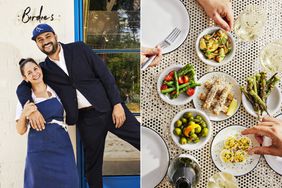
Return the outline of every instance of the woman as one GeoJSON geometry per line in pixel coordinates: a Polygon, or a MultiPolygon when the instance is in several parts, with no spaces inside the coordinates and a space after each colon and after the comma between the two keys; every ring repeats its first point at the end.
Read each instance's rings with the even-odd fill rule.
{"type": "Polygon", "coordinates": [[[23,110],[20,104],[18,104],[16,117],[17,121],[16,127],[19,134],[24,134],[28,128],[28,116],[34,111],[39,110],[43,116],[46,122],[44,130],[39,131],[30,127],[28,135],[28,143],[24,181],[24,188],[79,188],[79,182],[72,145],[65,125],[63,122],[63,117],[64,109],[59,99],[54,91],[44,83],[41,67],[31,58],[20,60],[20,69],[23,79],[31,84],[32,90],[32,97],[35,103],[28,102],[24,105],[23,110]]]}

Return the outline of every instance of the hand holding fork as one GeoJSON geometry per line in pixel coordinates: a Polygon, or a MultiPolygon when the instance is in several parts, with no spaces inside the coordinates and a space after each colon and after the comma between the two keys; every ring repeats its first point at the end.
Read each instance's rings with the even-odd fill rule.
{"type": "Polygon", "coordinates": [[[150,63],[149,67],[153,67],[157,66],[160,62],[162,58],[162,51],[160,47],[158,46],[154,48],[148,48],[142,47],[141,50],[141,67],[150,57],[154,57],[152,59],[152,63],[150,63]]]}
{"type": "MultiPolygon", "coordinates": [[[[171,45],[179,35],[181,32],[181,30],[177,28],[174,28],[172,32],[162,41],[156,46],[160,48],[163,49],[171,45]]],[[[146,60],[144,64],[141,65],[141,70],[145,70],[153,61],[155,57],[155,55],[151,56],[146,60]]]]}

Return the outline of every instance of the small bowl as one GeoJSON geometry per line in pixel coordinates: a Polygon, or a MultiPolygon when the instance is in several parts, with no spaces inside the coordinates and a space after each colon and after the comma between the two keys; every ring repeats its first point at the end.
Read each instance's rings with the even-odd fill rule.
{"type": "Polygon", "coordinates": [[[211,34],[220,29],[222,29],[219,27],[208,27],[210,28],[206,28],[203,32],[201,32],[196,41],[196,46],[195,44],[197,54],[201,61],[203,61],[205,64],[217,67],[218,66],[224,65],[231,61],[235,54],[235,50],[236,46],[235,45],[235,41],[232,35],[228,32],[227,34],[228,36],[231,40],[232,49],[231,52],[229,52],[221,62],[215,62],[217,61],[207,59],[202,51],[201,51],[199,46],[200,40],[203,36],[207,34],[211,34]]]}
{"type": "MultiPolygon", "coordinates": [[[[281,94],[278,86],[275,86],[273,90],[269,96],[268,97],[266,102],[268,113],[272,116],[279,111],[281,103],[281,94]]],[[[246,98],[244,94],[242,92],[242,102],[245,109],[248,113],[255,117],[257,117],[257,115],[254,110],[252,105],[251,104],[246,98]]],[[[263,116],[268,114],[265,112],[263,112],[263,116]]]]}
{"type": "MultiPolygon", "coordinates": [[[[172,71],[181,69],[184,66],[180,64],[174,64],[170,66],[163,70],[158,79],[157,84],[157,91],[161,99],[169,104],[174,105],[183,105],[189,103],[196,95],[198,89],[198,85],[196,88],[195,86],[195,91],[194,95],[190,96],[189,96],[184,93],[180,94],[177,98],[173,99],[170,99],[169,96],[165,95],[161,93],[161,88],[160,90],[163,81],[166,75],[167,75],[172,71]]],[[[194,79],[197,81],[196,74],[195,75],[194,79]]]]}
{"type": "Polygon", "coordinates": [[[176,145],[185,150],[194,150],[203,148],[204,146],[209,140],[212,134],[212,124],[207,115],[202,111],[195,109],[185,109],[176,114],[172,121],[170,128],[170,133],[172,138],[176,145]],[[177,136],[173,133],[175,126],[174,128],[174,123],[182,117],[184,113],[189,112],[190,112],[194,115],[192,116],[200,115],[206,123],[209,130],[208,135],[205,137],[201,137],[199,142],[198,143],[194,143],[180,144],[179,141],[179,136],[177,136]]]}

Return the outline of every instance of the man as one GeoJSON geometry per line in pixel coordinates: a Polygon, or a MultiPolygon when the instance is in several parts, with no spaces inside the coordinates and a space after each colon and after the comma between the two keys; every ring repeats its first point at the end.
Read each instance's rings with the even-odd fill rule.
{"type": "MultiPolygon", "coordinates": [[[[76,124],[79,130],[84,148],[86,164],[86,174],[89,186],[92,188],[102,187],[102,169],[105,139],[108,131],[118,136],[140,150],[140,124],[121,101],[120,95],[112,75],[108,70],[104,62],[87,46],[81,42],[65,44],[57,42],[57,36],[52,27],[46,24],[39,24],[33,31],[32,41],[33,39],[41,51],[47,55],[45,61],[40,64],[44,73],[44,79],[47,84],[56,91],[61,100],[66,112],[66,123],[70,125],[76,124]]],[[[22,106],[29,100],[31,101],[31,90],[26,82],[22,82],[17,89],[17,93],[22,106]]],[[[39,131],[43,130],[45,121],[38,110],[28,117],[32,127],[39,131]]]]}

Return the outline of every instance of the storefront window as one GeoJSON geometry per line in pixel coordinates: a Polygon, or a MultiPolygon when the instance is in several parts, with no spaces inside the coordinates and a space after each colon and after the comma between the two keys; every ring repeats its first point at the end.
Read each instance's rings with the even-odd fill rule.
{"type": "Polygon", "coordinates": [[[139,107],[140,101],[140,94],[139,96],[140,90],[140,80],[139,82],[140,69],[139,64],[135,62],[139,62],[139,54],[137,57],[136,53],[126,53],[106,54],[100,54],[103,60],[104,59],[116,80],[116,82],[120,90],[121,96],[123,100],[131,111],[131,112],[135,113],[139,113],[140,111],[139,107]]]}
{"type": "Polygon", "coordinates": [[[139,0],[88,0],[88,3],[84,4],[89,11],[85,13],[84,20],[85,27],[84,28],[85,39],[86,43],[95,49],[139,49],[140,29],[140,11],[139,0]]]}
{"type": "Polygon", "coordinates": [[[139,113],[139,88],[140,78],[139,70],[140,24],[140,0],[86,0],[84,3],[84,8],[88,11],[84,11],[84,39],[87,44],[102,57],[109,66],[115,77],[123,98],[126,101],[129,108],[132,112],[139,113]],[[126,78],[128,79],[121,79],[126,78]]]}
{"type": "MultiPolygon", "coordinates": [[[[140,0],[83,0],[84,14],[83,13],[84,21],[84,42],[92,48],[105,62],[112,73],[120,90],[121,96],[130,110],[138,116],[140,112],[140,68],[139,64],[140,32],[140,0]]],[[[140,162],[139,151],[120,139],[111,134],[108,134],[106,142],[103,171],[104,175],[140,175],[140,162]]]]}

